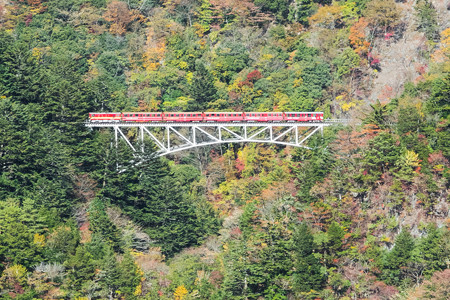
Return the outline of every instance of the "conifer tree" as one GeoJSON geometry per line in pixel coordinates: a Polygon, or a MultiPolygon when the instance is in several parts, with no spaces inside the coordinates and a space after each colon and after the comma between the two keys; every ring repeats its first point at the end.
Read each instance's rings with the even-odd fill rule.
{"type": "Polygon", "coordinates": [[[136,264],[129,250],[124,253],[124,254],[119,266],[120,274],[119,279],[120,290],[121,294],[125,296],[127,299],[132,297],[137,287],[140,282],[140,275],[136,264]]]}
{"type": "Polygon", "coordinates": [[[342,249],[342,244],[343,246],[342,240],[344,236],[345,232],[337,222],[332,222],[327,231],[328,236],[329,240],[329,249],[332,254],[333,252],[333,256],[338,256],[338,252],[342,249]]]}
{"type": "Polygon", "coordinates": [[[435,224],[433,224],[428,227],[427,231],[427,235],[420,240],[418,245],[413,253],[412,257],[415,262],[423,265],[423,271],[424,275],[429,276],[433,274],[434,272],[443,270],[446,268],[445,255],[445,248],[443,245],[442,234],[435,224]]]}
{"type": "Polygon", "coordinates": [[[100,280],[100,282],[104,289],[105,294],[107,295],[109,299],[113,299],[120,285],[120,272],[119,265],[115,256],[115,254],[111,246],[107,246],[105,250],[105,254],[103,259],[101,263],[101,271],[98,276],[100,280]]]}
{"type": "Polygon", "coordinates": [[[66,268],[67,272],[67,280],[66,284],[74,291],[79,291],[83,283],[93,278],[95,271],[95,267],[94,262],[91,255],[83,245],[79,245],[76,250],[76,254],[72,256],[63,264],[66,268]]]}
{"type": "Polygon", "coordinates": [[[194,100],[188,104],[188,109],[191,111],[201,111],[205,110],[208,106],[208,104],[216,100],[217,94],[217,90],[214,84],[214,78],[207,68],[205,66],[203,62],[197,60],[196,65],[196,70],[194,73],[192,84],[190,88],[190,92],[191,96],[194,100]]]}
{"type": "Polygon", "coordinates": [[[302,223],[297,226],[292,239],[293,243],[294,257],[294,266],[295,270],[293,274],[293,279],[294,283],[293,290],[300,292],[308,292],[311,290],[319,290],[325,282],[325,278],[321,271],[321,266],[318,260],[314,255],[315,246],[313,241],[313,237],[308,227],[305,223],[302,223]]]}
{"type": "Polygon", "coordinates": [[[121,244],[120,233],[117,227],[111,221],[106,213],[105,209],[105,204],[100,199],[96,198],[91,202],[89,210],[89,221],[90,229],[95,233],[99,233],[106,241],[111,243],[117,252],[120,248],[121,244]]]}
{"type": "Polygon", "coordinates": [[[404,229],[400,233],[396,238],[394,247],[386,256],[384,263],[383,277],[386,282],[392,284],[399,284],[404,277],[405,277],[405,273],[409,263],[411,262],[411,258],[412,252],[414,248],[414,241],[409,231],[404,229]]]}

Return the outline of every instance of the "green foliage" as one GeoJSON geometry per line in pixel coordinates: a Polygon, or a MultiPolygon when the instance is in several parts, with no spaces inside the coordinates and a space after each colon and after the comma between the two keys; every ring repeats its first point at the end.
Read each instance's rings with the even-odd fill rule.
{"type": "Polygon", "coordinates": [[[320,264],[318,260],[314,255],[315,246],[313,241],[313,237],[308,227],[305,223],[301,223],[295,230],[292,238],[294,254],[294,266],[295,270],[293,274],[293,282],[294,280],[293,290],[300,292],[309,292],[312,290],[319,290],[325,282],[325,277],[322,273],[320,264]]]}
{"type": "Polygon", "coordinates": [[[262,11],[266,11],[269,12],[274,13],[277,18],[277,20],[281,22],[285,21],[288,15],[289,11],[289,2],[291,1],[285,0],[256,0],[254,1],[255,5],[256,5],[261,7],[262,11]]]}
{"type": "Polygon", "coordinates": [[[228,41],[220,45],[216,51],[217,57],[212,65],[213,69],[213,74],[222,81],[226,83],[230,83],[234,76],[245,68],[249,64],[250,60],[249,52],[242,44],[235,42],[228,42],[228,41]]]}
{"type": "Polygon", "coordinates": [[[121,156],[119,150],[111,149],[110,156],[105,167],[108,171],[108,175],[105,179],[105,186],[102,192],[103,197],[122,208],[125,213],[135,221],[144,226],[146,231],[162,248],[165,255],[170,256],[184,248],[198,243],[210,230],[204,226],[212,224],[210,223],[201,224],[196,214],[194,205],[187,200],[182,189],[178,189],[179,183],[171,171],[167,162],[155,157],[151,149],[152,145],[148,144],[144,146],[148,151],[142,155],[140,164],[127,165],[127,155],[121,156]],[[127,172],[116,174],[117,163],[127,169],[127,172]]]}
{"type": "Polygon", "coordinates": [[[25,221],[27,217],[25,213],[17,203],[12,201],[2,202],[0,204],[0,260],[6,264],[19,264],[29,268],[40,261],[42,247],[35,243],[34,235],[36,234],[32,227],[27,226],[25,221]]]}
{"type": "Polygon", "coordinates": [[[66,284],[74,290],[76,291],[80,289],[83,283],[88,280],[92,279],[95,273],[95,266],[91,254],[87,250],[85,246],[79,245],[76,249],[76,253],[68,258],[64,263],[67,270],[67,280],[66,284]]]}
{"type": "Polygon", "coordinates": [[[62,263],[72,256],[76,254],[76,250],[78,245],[80,241],[80,233],[74,225],[69,223],[68,225],[62,225],[55,228],[49,235],[47,240],[46,249],[46,257],[51,261],[62,263]]]}
{"type": "Polygon", "coordinates": [[[104,256],[101,262],[101,270],[98,276],[99,276],[101,285],[104,290],[106,295],[113,298],[116,294],[120,286],[120,277],[121,277],[119,265],[116,259],[114,252],[111,247],[106,247],[104,256]]]}
{"type": "Polygon", "coordinates": [[[444,119],[448,119],[450,112],[450,103],[449,99],[450,95],[450,74],[448,74],[443,77],[437,79],[432,82],[431,95],[429,99],[426,104],[428,109],[431,113],[435,113],[444,119]]]}
{"type": "Polygon", "coordinates": [[[196,62],[196,71],[194,72],[192,84],[190,88],[190,92],[191,96],[194,100],[191,101],[188,106],[189,111],[203,111],[207,108],[209,103],[211,103],[216,100],[217,90],[214,84],[214,78],[210,72],[206,68],[203,62],[198,61],[200,62],[196,62]]]}
{"type": "Polygon", "coordinates": [[[312,14],[313,10],[313,4],[314,4],[312,0],[295,0],[294,5],[289,6],[289,13],[288,17],[289,21],[294,22],[298,22],[304,26],[308,26],[309,24],[308,17],[312,14]]]}
{"type": "Polygon", "coordinates": [[[345,232],[340,225],[336,222],[332,222],[327,231],[327,232],[329,239],[329,250],[337,254],[342,248],[343,243],[342,241],[345,234],[345,232]]]}
{"type": "Polygon", "coordinates": [[[395,239],[395,243],[394,247],[391,251],[387,253],[383,264],[384,268],[383,273],[383,278],[387,283],[392,284],[399,284],[406,276],[408,265],[411,261],[411,257],[414,246],[414,241],[411,235],[408,230],[402,230],[395,239]]]}
{"type": "Polygon", "coordinates": [[[368,167],[370,173],[373,177],[373,179],[377,179],[381,174],[387,171],[390,167],[394,166],[396,162],[400,155],[400,148],[396,146],[396,142],[391,134],[383,132],[373,138],[369,143],[369,148],[364,155],[364,160],[368,167]]]}
{"type": "Polygon", "coordinates": [[[184,286],[187,290],[191,291],[205,288],[209,289],[204,285],[209,285],[205,277],[202,276],[206,275],[209,271],[209,266],[202,262],[200,257],[195,255],[186,254],[182,254],[173,258],[170,263],[170,272],[168,275],[171,281],[171,290],[175,290],[179,286],[184,286]]]}
{"type": "Polygon", "coordinates": [[[427,235],[421,238],[418,243],[412,254],[412,259],[418,266],[423,272],[425,276],[431,276],[434,272],[443,270],[446,268],[446,264],[443,258],[446,257],[444,239],[443,232],[437,228],[434,224],[430,224],[427,230],[427,235]]]}
{"type": "MultiPolygon", "coordinates": [[[[187,1],[133,0],[117,2],[122,9],[116,16],[105,8],[116,1],[94,0],[32,0],[2,2],[0,9],[0,281],[1,297],[12,299],[53,298],[138,299],[172,298],[176,287],[188,288],[186,298],[235,299],[392,298],[397,289],[430,277],[430,283],[425,283],[426,297],[444,292],[449,242],[448,229],[416,224],[425,218],[437,224],[444,224],[449,172],[450,145],[448,52],[445,36],[438,45],[438,11],[429,0],[418,0],[414,6],[418,29],[430,39],[432,61],[418,71],[426,79],[415,84],[403,82],[404,94],[385,105],[375,103],[369,116],[363,117],[364,129],[314,136],[307,142],[310,149],[296,150],[280,147],[246,147],[236,153],[228,149],[226,155],[207,156],[208,151],[176,156],[173,164],[154,156],[152,145],[144,143],[145,153],[132,153],[121,140],[117,149],[109,132],[86,129],[83,123],[91,111],[232,110],[277,111],[325,111],[330,118],[338,117],[335,100],[337,94],[360,99],[371,93],[367,80],[375,78],[365,66],[364,53],[356,53],[362,44],[390,30],[407,35],[398,24],[404,6],[385,0],[360,0],[332,2],[328,0],[187,1]],[[109,217],[108,206],[119,210],[132,220],[122,231],[133,238],[138,225],[145,233],[137,249],[126,249],[121,234],[109,217]],[[321,13],[339,11],[339,30],[309,25],[309,19],[319,8],[321,13]],[[410,225],[425,234],[417,239],[402,231],[389,251],[391,231],[410,225]],[[124,32],[108,31],[115,18],[128,26],[124,32]],[[155,69],[147,68],[149,52],[158,51],[155,69]],[[203,247],[176,254],[187,247],[196,246],[215,233],[203,247]],[[292,225],[299,219],[311,222],[312,227],[292,225]],[[201,170],[188,163],[192,159],[201,159],[201,170]],[[234,211],[244,211],[238,219],[234,211]],[[349,48],[349,32],[353,48],[349,48]]],[[[136,130],[130,129],[126,135],[136,143],[136,130]]],[[[371,44],[375,52],[379,41],[373,40],[371,44]]]]}
{"type": "Polygon", "coordinates": [[[426,37],[431,41],[439,41],[439,31],[437,11],[431,2],[427,0],[417,0],[415,6],[414,6],[416,17],[418,21],[418,29],[425,33],[426,37]]]}
{"type": "Polygon", "coordinates": [[[120,275],[118,279],[118,283],[120,294],[129,299],[133,299],[136,288],[141,282],[141,276],[140,271],[132,256],[129,251],[126,251],[123,256],[122,260],[119,265],[120,275]]]}
{"type": "Polygon", "coordinates": [[[121,234],[119,230],[111,221],[108,216],[106,212],[106,208],[104,202],[100,199],[96,198],[91,202],[88,213],[89,215],[89,226],[93,233],[97,233],[101,235],[105,241],[111,243],[116,251],[120,250],[121,242],[120,236],[121,234]]]}
{"type": "Polygon", "coordinates": [[[355,53],[352,48],[346,47],[341,53],[341,54],[334,59],[333,62],[336,68],[335,76],[336,78],[340,78],[345,75],[349,74],[351,71],[359,66],[361,61],[360,56],[355,53]]]}
{"type": "MultiPolygon", "coordinates": [[[[294,169],[297,177],[296,180],[298,184],[298,189],[297,196],[301,202],[309,203],[315,200],[316,198],[310,194],[311,188],[318,182],[322,181],[331,169],[333,162],[332,156],[328,149],[316,147],[310,150],[299,149],[294,157],[294,161],[302,162],[298,168],[294,169]]],[[[317,138],[316,143],[328,142],[316,137],[317,138]]]]}
{"type": "Polygon", "coordinates": [[[371,113],[364,119],[364,123],[367,124],[372,124],[376,125],[380,128],[383,129],[387,128],[388,107],[384,104],[383,103],[382,105],[380,101],[376,101],[378,102],[374,104],[370,104],[370,105],[372,109],[371,113]]]}

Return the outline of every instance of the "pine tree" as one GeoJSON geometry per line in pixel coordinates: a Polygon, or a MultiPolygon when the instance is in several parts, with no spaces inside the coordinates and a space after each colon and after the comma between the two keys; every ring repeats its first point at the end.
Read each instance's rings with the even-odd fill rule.
{"type": "Polygon", "coordinates": [[[337,222],[332,222],[327,231],[328,236],[329,240],[329,246],[330,252],[334,254],[333,255],[337,256],[339,251],[342,249],[342,244],[343,246],[342,240],[345,234],[344,230],[341,227],[337,222]]]}
{"type": "MultiPolygon", "coordinates": [[[[27,217],[24,212],[18,204],[11,201],[0,202],[0,261],[7,264],[19,264],[29,268],[41,260],[40,254],[40,250],[34,242],[34,233],[33,228],[28,227],[24,221],[27,217]]],[[[0,270],[3,268],[4,264],[0,264],[0,270]]]]}
{"type": "Polygon", "coordinates": [[[217,90],[214,84],[214,77],[205,66],[203,62],[197,61],[196,64],[196,69],[190,90],[191,97],[195,100],[189,103],[188,108],[191,111],[204,111],[208,106],[208,104],[216,100],[217,94],[217,90]]]}
{"type": "Polygon", "coordinates": [[[106,241],[111,243],[116,251],[120,251],[121,244],[120,233],[117,227],[111,221],[106,213],[105,206],[104,202],[96,197],[91,203],[89,209],[89,226],[93,233],[99,233],[106,241]]]}
{"type": "Polygon", "coordinates": [[[84,282],[92,279],[95,273],[95,267],[94,262],[91,255],[83,245],[79,245],[76,250],[76,254],[72,256],[63,264],[66,268],[67,272],[67,280],[66,284],[74,291],[79,291],[84,282]]]}
{"type": "Polygon", "coordinates": [[[386,282],[390,284],[399,284],[401,280],[405,278],[405,274],[407,270],[408,265],[411,261],[411,257],[414,246],[414,241],[409,231],[407,230],[402,230],[396,238],[394,247],[386,256],[384,263],[383,277],[386,282]]]}
{"type": "Polygon", "coordinates": [[[103,259],[101,263],[101,271],[98,276],[100,280],[100,282],[103,287],[105,292],[109,299],[113,299],[120,285],[120,272],[119,265],[116,258],[111,246],[107,246],[105,250],[105,254],[103,259]]]}
{"type": "Polygon", "coordinates": [[[301,292],[308,292],[312,290],[319,290],[323,285],[325,281],[325,278],[321,271],[321,266],[318,260],[314,255],[315,246],[313,241],[313,237],[308,227],[304,222],[303,224],[298,225],[295,231],[292,239],[294,252],[294,266],[295,270],[293,274],[293,279],[294,283],[293,290],[301,292]]]}
{"type": "Polygon", "coordinates": [[[416,249],[413,254],[413,260],[417,263],[423,264],[424,269],[422,273],[426,276],[431,276],[434,272],[444,270],[446,267],[446,263],[444,259],[445,255],[445,248],[443,245],[442,234],[438,228],[433,224],[428,227],[427,231],[427,235],[420,240],[416,249]]]}
{"type": "Polygon", "coordinates": [[[164,254],[170,256],[186,247],[196,244],[203,235],[207,232],[199,222],[193,204],[189,202],[183,194],[183,189],[178,188],[179,184],[171,171],[167,162],[155,156],[150,145],[144,145],[145,152],[133,159],[133,163],[123,168],[127,171],[118,174],[114,172],[114,166],[118,164],[122,166],[126,163],[120,155],[115,154],[116,150],[110,155],[116,158],[111,159],[105,169],[105,186],[101,193],[103,197],[120,206],[127,215],[146,228],[144,229],[156,243],[161,246],[164,254]]]}
{"type": "Polygon", "coordinates": [[[132,256],[129,251],[126,251],[123,256],[122,260],[119,265],[120,275],[118,280],[119,284],[119,289],[122,295],[124,295],[128,300],[132,298],[136,289],[140,282],[140,276],[138,268],[132,256]]]}

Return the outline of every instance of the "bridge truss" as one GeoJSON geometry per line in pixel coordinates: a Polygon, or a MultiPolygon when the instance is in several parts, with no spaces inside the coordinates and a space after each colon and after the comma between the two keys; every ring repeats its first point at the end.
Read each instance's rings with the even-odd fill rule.
{"type": "Polygon", "coordinates": [[[110,128],[114,130],[116,148],[118,145],[118,141],[122,138],[133,151],[143,151],[144,140],[147,138],[153,141],[158,148],[158,155],[161,156],[197,147],[226,143],[246,143],[250,142],[279,144],[288,146],[309,148],[303,144],[312,136],[319,131],[323,136],[323,128],[338,123],[343,123],[342,120],[326,120],[325,122],[315,123],[212,123],[139,123],[124,122],[112,123],[90,122],[86,123],[86,126],[92,128],[110,128]]]}

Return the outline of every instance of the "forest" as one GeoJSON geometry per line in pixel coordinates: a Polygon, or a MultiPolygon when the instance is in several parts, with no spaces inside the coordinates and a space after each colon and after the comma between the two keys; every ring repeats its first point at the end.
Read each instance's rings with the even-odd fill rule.
{"type": "MultiPolygon", "coordinates": [[[[153,299],[180,300],[203,299],[287,299],[449,299],[450,287],[450,5],[442,0],[37,0],[0,0],[0,299],[153,299]],[[327,127],[323,135],[315,134],[307,143],[309,149],[257,143],[212,145],[160,158],[149,140],[144,141],[146,151],[137,157],[122,140],[116,148],[111,130],[85,127],[89,112],[116,112],[196,111],[323,111],[326,118],[351,120],[346,124],[327,127]]],[[[126,132],[128,139],[136,139],[137,131],[131,129],[126,132]]]]}

